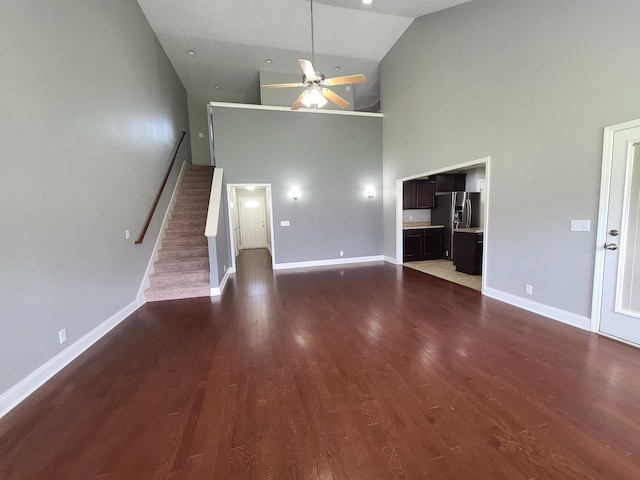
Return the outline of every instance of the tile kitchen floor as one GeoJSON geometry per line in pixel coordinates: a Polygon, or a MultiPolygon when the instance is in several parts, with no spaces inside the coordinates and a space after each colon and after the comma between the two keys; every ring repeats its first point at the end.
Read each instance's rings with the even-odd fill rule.
{"type": "Polygon", "coordinates": [[[404,266],[447,280],[476,290],[481,291],[482,279],[482,275],[470,275],[456,271],[452,261],[442,259],[437,260],[419,261],[409,262],[405,262],[404,266]]]}

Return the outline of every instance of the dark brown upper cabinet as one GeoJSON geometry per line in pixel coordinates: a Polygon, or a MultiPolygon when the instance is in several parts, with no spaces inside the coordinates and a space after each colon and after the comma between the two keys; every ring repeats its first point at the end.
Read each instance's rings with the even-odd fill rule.
{"type": "Polygon", "coordinates": [[[429,209],[435,207],[435,198],[436,186],[434,182],[427,180],[412,180],[403,182],[403,209],[429,209]]]}
{"type": "Polygon", "coordinates": [[[439,193],[445,193],[457,191],[466,191],[466,174],[440,174],[434,176],[435,180],[436,192],[439,193]]]}

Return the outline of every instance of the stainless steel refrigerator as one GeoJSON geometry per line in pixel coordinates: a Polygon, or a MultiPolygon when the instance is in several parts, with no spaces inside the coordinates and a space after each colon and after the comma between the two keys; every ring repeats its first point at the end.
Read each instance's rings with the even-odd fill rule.
{"type": "Polygon", "coordinates": [[[454,192],[445,194],[436,194],[436,206],[431,211],[431,225],[444,225],[444,236],[443,241],[445,258],[449,260],[453,259],[453,231],[458,228],[478,228],[480,225],[480,193],[474,192],[454,192]]]}

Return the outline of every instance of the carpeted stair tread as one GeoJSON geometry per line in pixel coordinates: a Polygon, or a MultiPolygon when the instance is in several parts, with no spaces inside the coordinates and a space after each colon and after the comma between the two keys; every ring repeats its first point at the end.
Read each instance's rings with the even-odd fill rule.
{"type": "Polygon", "coordinates": [[[208,247],[193,247],[191,248],[186,248],[164,249],[160,250],[159,255],[159,261],[174,261],[182,259],[188,259],[203,258],[208,257],[208,247]]]}
{"type": "Polygon", "coordinates": [[[174,287],[177,285],[183,285],[203,282],[207,282],[209,279],[209,269],[197,269],[195,270],[181,270],[169,272],[162,272],[151,274],[151,282],[154,287],[174,287]]]}
{"type": "Polygon", "coordinates": [[[163,248],[177,248],[198,247],[207,246],[208,242],[207,237],[203,236],[199,236],[197,237],[189,237],[165,238],[162,244],[163,248]]]}
{"type": "Polygon", "coordinates": [[[208,271],[209,267],[209,261],[208,257],[196,257],[177,260],[169,260],[156,262],[155,267],[155,273],[177,272],[205,270],[208,271]]]}

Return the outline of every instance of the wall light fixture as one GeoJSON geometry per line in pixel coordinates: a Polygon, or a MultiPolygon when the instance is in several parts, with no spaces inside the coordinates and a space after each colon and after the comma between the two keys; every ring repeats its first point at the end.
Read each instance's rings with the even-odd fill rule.
{"type": "Polygon", "coordinates": [[[365,190],[365,194],[369,199],[373,199],[375,196],[376,195],[376,191],[372,186],[368,186],[365,190]]]}
{"type": "Polygon", "coordinates": [[[293,187],[289,192],[289,196],[294,200],[298,200],[301,196],[301,193],[297,187],[293,187]]]}

